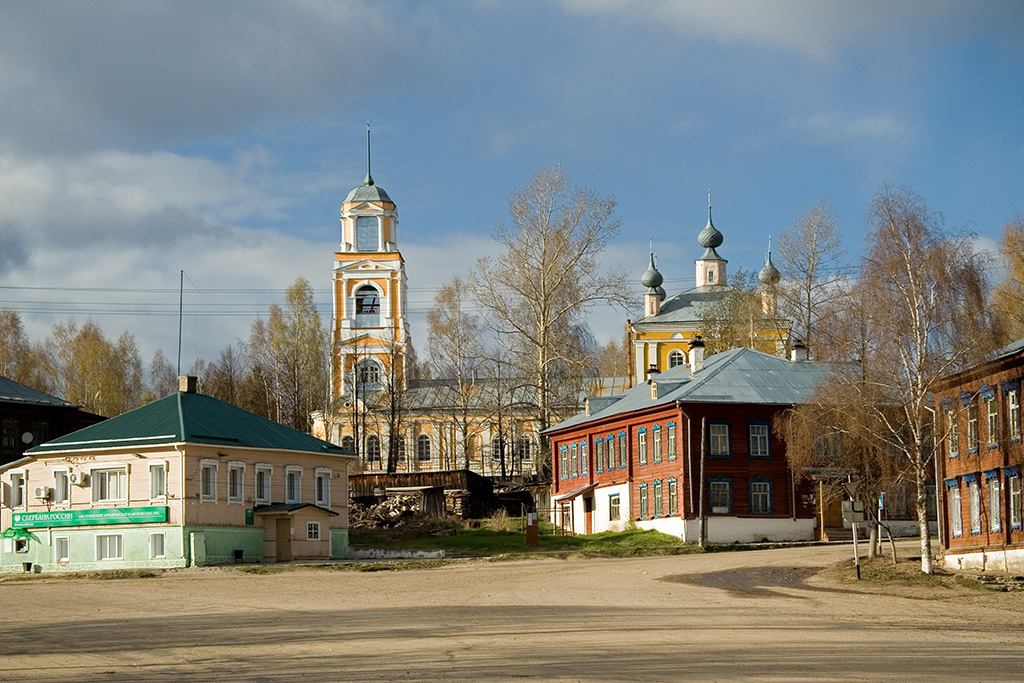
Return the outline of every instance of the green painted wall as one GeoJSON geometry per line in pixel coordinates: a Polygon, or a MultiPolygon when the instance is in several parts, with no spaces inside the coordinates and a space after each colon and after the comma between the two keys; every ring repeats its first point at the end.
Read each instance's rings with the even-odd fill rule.
{"type": "Polygon", "coordinates": [[[331,529],[331,559],[343,559],[347,556],[348,542],[348,529],[331,529]]]}
{"type": "Polygon", "coordinates": [[[156,567],[161,568],[186,566],[181,527],[160,525],[147,527],[101,528],[64,528],[48,530],[33,529],[26,553],[13,552],[14,540],[9,541],[13,551],[8,552],[8,540],[4,540],[0,546],[0,572],[22,572],[24,563],[31,563],[33,572],[66,572],[111,569],[156,567]],[[98,535],[120,534],[122,538],[122,559],[96,561],[98,535]],[[56,539],[66,537],[69,543],[69,560],[60,565],[55,561],[56,539]],[[150,557],[151,533],[162,533],[164,537],[164,557],[150,557]]]}
{"type": "Polygon", "coordinates": [[[217,527],[187,526],[184,531],[190,564],[229,564],[235,562],[235,550],[242,550],[242,563],[263,563],[263,545],[264,533],[262,527],[217,527]],[[204,547],[206,553],[198,552],[194,558],[191,551],[198,546],[204,547]]]}

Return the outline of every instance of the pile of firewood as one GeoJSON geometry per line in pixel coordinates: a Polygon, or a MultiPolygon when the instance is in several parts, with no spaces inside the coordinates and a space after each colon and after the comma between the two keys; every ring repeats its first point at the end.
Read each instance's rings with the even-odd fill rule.
{"type": "Polygon", "coordinates": [[[375,528],[396,526],[412,516],[419,508],[419,500],[418,496],[403,495],[390,497],[372,506],[365,506],[358,503],[352,502],[349,509],[349,528],[375,528]]]}

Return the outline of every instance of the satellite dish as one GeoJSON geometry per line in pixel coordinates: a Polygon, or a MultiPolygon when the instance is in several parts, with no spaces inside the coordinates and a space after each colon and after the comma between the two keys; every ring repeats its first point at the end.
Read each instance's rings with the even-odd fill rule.
{"type": "Polygon", "coordinates": [[[30,444],[34,440],[34,436],[31,431],[27,431],[23,433],[21,438],[24,444],[30,444]]]}

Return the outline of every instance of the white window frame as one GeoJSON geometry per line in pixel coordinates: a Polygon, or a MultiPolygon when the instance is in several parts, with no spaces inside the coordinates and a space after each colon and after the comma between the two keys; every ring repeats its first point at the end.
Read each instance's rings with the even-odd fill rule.
{"type": "Polygon", "coordinates": [[[677,459],[676,431],[676,427],[675,423],[669,423],[667,426],[667,458],[669,461],[673,461],[677,459]]]}
{"type": "Polygon", "coordinates": [[[772,487],[770,481],[750,481],[750,514],[767,515],[772,513],[772,487]]]}
{"type": "Polygon", "coordinates": [[[980,489],[980,483],[976,478],[968,482],[970,522],[971,534],[977,534],[981,532],[981,521],[980,514],[981,510],[980,489]]]}
{"type": "Polygon", "coordinates": [[[731,456],[729,438],[729,424],[725,423],[713,423],[708,425],[709,429],[709,455],[712,457],[726,457],[731,456]]]}
{"type": "Polygon", "coordinates": [[[998,418],[999,404],[997,399],[994,397],[987,400],[987,445],[994,446],[998,444],[998,418]]]}
{"type": "Polygon", "coordinates": [[[709,505],[711,514],[731,514],[732,508],[731,481],[709,481],[709,505]],[[724,502],[726,505],[715,505],[716,497],[719,498],[719,502],[724,502]]]}
{"type": "Polygon", "coordinates": [[[947,454],[949,458],[954,458],[959,457],[959,434],[958,415],[952,410],[948,410],[947,415],[948,432],[947,439],[947,454]]]}
{"type": "Polygon", "coordinates": [[[22,509],[27,508],[28,498],[28,475],[26,471],[21,470],[10,472],[10,499],[9,504],[12,509],[22,509]]]}
{"type": "Polygon", "coordinates": [[[1012,441],[1021,439],[1021,418],[1020,395],[1018,389],[1011,389],[1006,392],[1007,402],[1007,414],[1009,437],[1012,441]]]}
{"type": "Polygon", "coordinates": [[[254,470],[254,505],[269,505],[272,501],[272,486],[273,466],[265,463],[260,463],[255,465],[254,470]],[[260,479],[261,475],[266,475],[266,488],[264,497],[260,495],[260,479]]]}
{"type": "Polygon", "coordinates": [[[621,518],[620,494],[609,494],[609,521],[619,521],[621,518]]]}
{"type": "Polygon", "coordinates": [[[645,467],[648,463],[648,456],[646,435],[646,431],[641,430],[637,432],[638,454],[638,464],[645,467]]]}
{"type": "Polygon", "coordinates": [[[165,532],[159,531],[161,532],[151,532],[149,535],[149,559],[161,559],[166,557],[166,537],[165,532]],[[159,553],[156,545],[159,541],[159,553]]]}
{"type": "Polygon", "coordinates": [[[65,467],[62,467],[53,469],[53,503],[55,506],[64,507],[70,506],[71,490],[71,486],[69,478],[69,469],[65,467]],[[63,497],[60,496],[63,492],[63,497]]]}
{"type": "Polygon", "coordinates": [[[998,476],[985,479],[988,486],[989,520],[989,532],[997,532],[1001,531],[1001,488],[998,476]]]}
{"type": "Polygon", "coordinates": [[[227,503],[244,503],[244,482],[246,466],[244,462],[236,461],[228,462],[227,493],[227,503]],[[235,484],[237,484],[237,492],[233,490],[235,484]]]}
{"type": "Polygon", "coordinates": [[[1009,497],[1009,516],[1011,528],[1017,529],[1021,528],[1022,518],[1022,511],[1021,507],[1022,501],[1021,478],[1018,474],[1007,477],[1008,481],[1009,497]]]}
{"type": "Polygon", "coordinates": [[[749,457],[765,459],[770,458],[770,434],[768,424],[752,423],[748,425],[749,435],[749,457]]]}
{"type": "Polygon", "coordinates": [[[199,476],[199,499],[203,502],[217,502],[217,485],[219,462],[213,459],[200,459],[199,476]],[[207,482],[206,475],[207,471],[211,472],[211,480],[207,482]],[[210,485],[208,490],[207,483],[210,485]]]}
{"type": "Polygon", "coordinates": [[[149,490],[150,500],[155,501],[164,501],[167,497],[167,478],[168,466],[166,462],[161,461],[159,462],[151,462],[149,465],[149,475],[150,479],[149,490]],[[153,472],[159,472],[156,476],[153,472]]]}
{"type": "Polygon", "coordinates": [[[979,445],[978,404],[976,400],[970,403],[967,407],[967,440],[968,452],[975,452],[979,449],[979,445]]]}
{"type": "Polygon", "coordinates": [[[96,561],[118,561],[123,560],[123,534],[99,534],[95,538],[96,561]],[[115,547],[116,554],[109,554],[111,542],[115,547]]]}
{"type": "Polygon", "coordinates": [[[652,460],[655,465],[663,461],[662,438],[661,427],[656,425],[652,432],[652,460]]]}
{"type": "Polygon", "coordinates": [[[432,455],[431,450],[432,446],[430,436],[426,434],[421,434],[417,436],[416,444],[417,452],[417,461],[421,463],[432,461],[432,455]]]}
{"type": "Polygon", "coordinates": [[[124,463],[109,463],[90,468],[89,479],[89,484],[91,492],[91,503],[99,503],[127,502],[129,485],[128,478],[128,466],[124,463]],[[110,475],[114,473],[119,473],[117,496],[110,496],[110,475]],[[106,496],[100,495],[100,489],[105,487],[107,489],[106,496]]]}
{"type": "Polygon", "coordinates": [[[951,527],[951,532],[954,537],[962,537],[963,533],[961,492],[959,482],[957,485],[948,487],[947,491],[949,502],[949,507],[951,527]]]}
{"type": "Polygon", "coordinates": [[[289,504],[302,503],[302,494],[301,488],[303,468],[298,466],[286,466],[285,473],[285,503],[289,504]],[[296,476],[296,485],[293,491],[292,482],[292,475],[296,476]]]}
{"type": "Polygon", "coordinates": [[[315,468],[314,492],[315,504],[322,507],[329,508],[331,504],[331,487],[332,471],[327,468],[315,468]],[[325,482],[321,492],[321,481],[325,482]],[[322,497],[321,493],[325,493],[322,497]]]}
{"type": "Polygon", "coordinates": [[[53,554],[55,563],[67,563],[70,559],[70,539],[68,535],[54,536],[53,554]],[[61,553],[61,546],[63,545],[64,553],[61,553]]]}

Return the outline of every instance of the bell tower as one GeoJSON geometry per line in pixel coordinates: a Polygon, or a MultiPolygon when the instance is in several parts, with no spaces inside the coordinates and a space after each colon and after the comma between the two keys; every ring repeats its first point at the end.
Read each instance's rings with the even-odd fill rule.
{"type": "Polygon", "coordinates": [[[363,184],[351,190],[343,201],[340,212],[341,242],[333,265],[332,392],[335,401],[344,396],[359,396],[393,384],[405,385],[405,354],[409,339],[407,316],[407,285],[403,259],[397,244],[398,217],[395,204],[384,190],[373,181],[370,166],[370,130],[367,126],[367,172],[363,184]]]}

